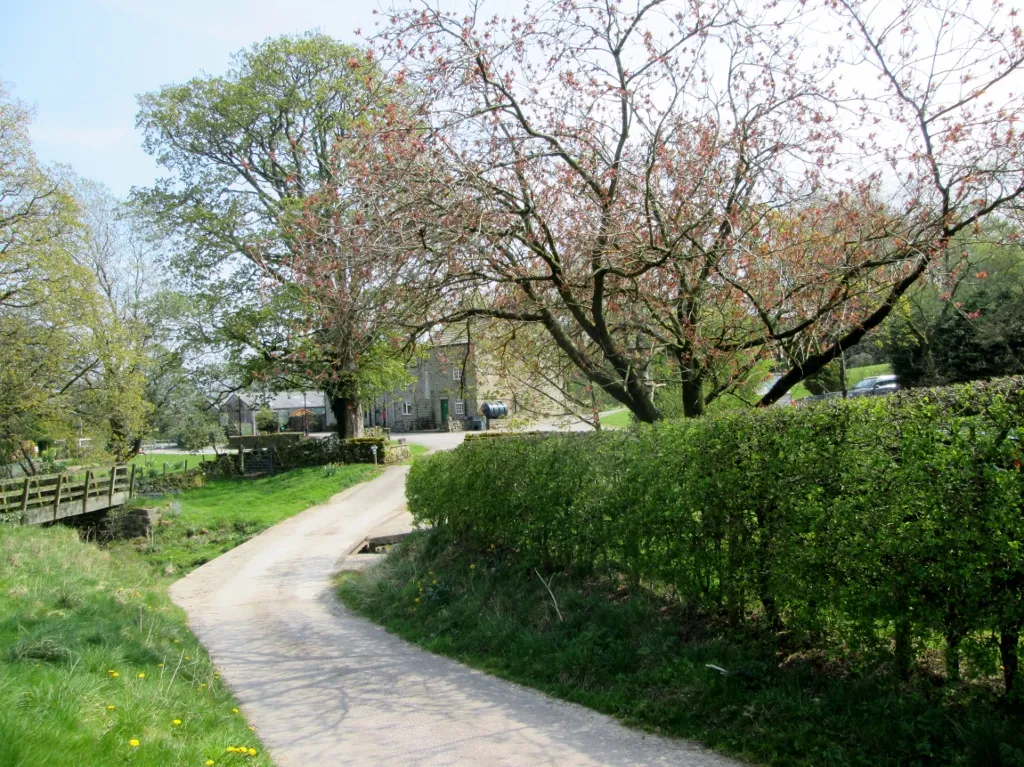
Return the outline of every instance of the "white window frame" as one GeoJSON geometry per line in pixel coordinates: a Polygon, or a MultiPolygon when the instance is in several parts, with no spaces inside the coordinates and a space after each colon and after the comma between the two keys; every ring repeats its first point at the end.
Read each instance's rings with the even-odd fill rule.
{"type": "Polygon", "coordinates": [[[457,366],[453,368],[453,381],[462,381],[462,369],[457,366]]]}
{"type": "Polygon", "coordinates": [[[454,414],[457,416],[465,416],[465,400],[456,399],[454,405],[454,414]]]}
{"type": "Polygon", "coordinates": [[[413,413],[413,409],[412,404],[409,400],[404,400],[402,404],[402,416],[411,416],[413,413]]]}

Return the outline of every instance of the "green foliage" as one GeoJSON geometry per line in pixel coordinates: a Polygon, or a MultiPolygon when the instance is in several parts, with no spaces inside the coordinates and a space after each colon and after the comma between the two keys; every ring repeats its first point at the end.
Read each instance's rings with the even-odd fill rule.
{"type": "Polygon", "coordinates": [[[94,545],[81,543],[76,531],[64,528],[0,527],[0,764],[16,767],[132,764],[138,767],[203,764],[209,758],[221,765],[226,746],[248,745],[258,752],[244,763],[266,766],[272,764],[242,716],[232,712],[238,705],[218,678],[207,653],[187,629],[184,613],[167,597],[163,584],[138,557],[125,551],[113,556],[94,545]]]}
{"type": "Polygon", "coordinates": [[[275,433],[280,430],[281,424],[276,413],[270,409],[265,407],[257,411],[255,415],[256,426],[261,431],[275,433]]]}
{"type": "Polygon", "coordinates": [[[418,521],[443,527],[466,545],[485,552],[492,543],[527,565],[624,573],[632,583],[654,583],[671,590],[687,610],[717,616],[735,626],[752,623],[783,631],[797,646],[837,655],[851,664],[887,664],[907,674],[923,649],[937,642],[947,647],[946,677],[958,679],[961,660],[970,661],[965,673],[985,679],[1001,665],[1011,669],[1024,619],[1024,479],[1020,431],[1024,416],[1024,380],[1010,378],[996,385],[955,388],[828,404],[815,408],[732,411],[700,419],[615,432],[468,440],[461,448],[414,463],[407,484],[409,507],[418,521]],[[992,631],[1007,638],[1003,653],[987,639],[992,631]]]}
{"type": "Polygon", "coordinates": [[[965,252],[947,255],[944,270],[930,281],[922,284],[898,305],[886,328],[884,341],[895,372],[904,384],[910,386],[931,386],[1024,373],[1024,250],[1018,245],[993,245],[974,243],[965,252]]]}
{"type": "Polygon", "coordinates": [[[807,378],[802,382],[807,389],[811,394],[818,395],[828,392],[837,392],[842,390],[842,372],[840,363],[837,361],[833,361],[815,374],[807,378]]]}

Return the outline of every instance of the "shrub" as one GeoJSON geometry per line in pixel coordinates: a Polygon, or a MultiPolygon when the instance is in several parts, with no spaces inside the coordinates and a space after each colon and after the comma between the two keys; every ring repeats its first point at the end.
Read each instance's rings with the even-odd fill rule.
{"type": "Polygon", "coordinates": [[[1020,632],[1024,622],[1024,479],[1020,438],[1024,412],[1023,379],[1017,378],[991,383],[903,393],[889,397],[830,402],[818,407],[736,411],[620,432],[518,435],[476,440],[413,465],[407,487],[409,507],[417,521],[446,527],[464,543],[485,550],[494,544],[531,566],[580,570],[600,567],[669,589],[691,610],[718,615],[735,626],[752,623],[785,633],[789,641],[844,653],[849,658],[885,658],[906,676],[923,647],[942,646],[948,678],[959,678],[962,656],[978,667],[1002,668],[1007,692],[1014,688],[1020,632]]]}

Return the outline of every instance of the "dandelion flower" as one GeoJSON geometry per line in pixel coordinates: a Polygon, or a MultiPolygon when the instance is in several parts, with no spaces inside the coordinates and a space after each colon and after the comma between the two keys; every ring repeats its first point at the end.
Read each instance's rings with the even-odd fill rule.
{"type": "Polygon", "coordinates": [[[116,707],[113,705],[108,705],[107,708],[108,711],[112,711],[115,710],[116,707]]]}
{"type": "Polygon", "coordinates": [[[135,595],[138,597],[142,597],[141,592],[137,591],[136,590],[135,595]]]}
{"type": "Polygon", "coordinates": [[[137,738],[133,738],[129,740],[129,745],[133,748],[140,746],[140,742],[137,738]]]}
{"type": "Polygon", "coordinates": [[[191,660],[190,656],[186,656],[188,655],[184,656],[184,660],[191,660]]]}
{"type": "Polygon", "coordinates": [[[204,763],[206,767],[210,767],[215,764],[214,760],[210,759],[207,759],[204,763]]]}
{"type": "Polygon", "coordinates": [[[470,568],[471,570],[475,569],[475,563],[469,566],[469,570],[470,568]]]}
{"type": "Polygon", "coordinates": [[[239,711],[237,708],[233,708],[232,711],[232,713],[236,714],[240,712],[239,711]]]}
{"type": "Polygon", "coordinates": [[[119,673],[115,671],[110,673],[112,678],[117,678],[119,677],[119,673]]]}
{"type": "Polygon", "coordinates": [[[144,679],[145,677],[145,673],[139,673],[137,676],[138,679],[144,679]]]}
{"type": "Polygon", "coordinates": [[[172,726],[177,727],[181,725],[182,723],[183,722],[179,719],[174,719],[172,722],[172,726]]]}
{"type": "Polygon", "coordinates": [[[233,753],[236,751],[235,747],[231,746],[230,746],[226,748],[226,752],[233,753]]]}
{"type": "Polygon", "coordinates": [[[255,730],[254,726],[250,725],[248,727],[249,730],[253,731],[255,730]]]}
{"type": "Polygon", "coordinates": [[[257,752],[254,748],[249,748],[248,751],[249,756],[254,756],[258,753],[257,752]]]}

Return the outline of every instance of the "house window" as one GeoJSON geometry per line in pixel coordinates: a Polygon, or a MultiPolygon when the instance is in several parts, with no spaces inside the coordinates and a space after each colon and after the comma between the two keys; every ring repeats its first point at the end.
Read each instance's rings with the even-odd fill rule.
{"type": "Polygon", "coordinates": [[[462,381],[462,369],[459,367],[453,367],[453,379],[456,381],[462,381]]]}
{"type": "Polygon", "coordinates": [[[412,403],[408,401],[403,401],[402,406],[402,413],[404,416],[408,416],[412,415],[412,403]]]}
{"type": "Polygon", "coordinates": [[[455,400],[455,415],[461,416],[465,415],[465,400],[455,400]]]}

